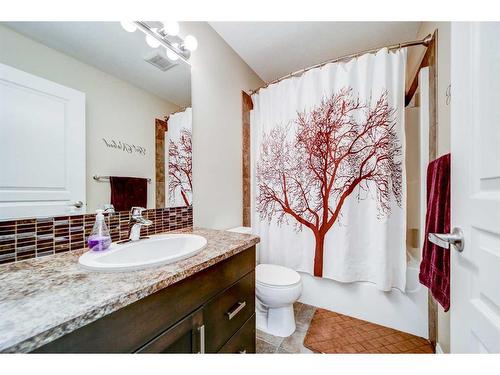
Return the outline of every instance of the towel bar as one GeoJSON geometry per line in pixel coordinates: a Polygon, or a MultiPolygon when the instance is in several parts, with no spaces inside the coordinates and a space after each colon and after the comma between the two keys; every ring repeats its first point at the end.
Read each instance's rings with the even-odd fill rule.
{"type": "MultiPolygon", "coordinates": [[[[93,178],[96,181],[109,181],[111,176],[106,176],[94,175],[93,178]]],[[[147,182],[150,183],[152,182],[151,178],[147,178],[147,182]]]]}

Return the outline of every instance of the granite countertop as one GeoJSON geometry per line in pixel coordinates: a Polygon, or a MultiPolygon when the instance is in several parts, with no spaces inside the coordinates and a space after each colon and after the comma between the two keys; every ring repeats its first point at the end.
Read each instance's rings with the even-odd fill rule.
{"type": "Polygon", "coordinates": [[[153,293],[190,276],[238,253],[259,242],[259,238],[253,235],[197,228],[186,232],[200,235],[206,238],[208,242],[206,248],[193,257],[167,265],[136,271],[106,273],[89,271],[79,267],[77,262],[80,255],[86,251],[85,249],[0,266],[0,352],[29,352],[41,346],[153,293]]]}

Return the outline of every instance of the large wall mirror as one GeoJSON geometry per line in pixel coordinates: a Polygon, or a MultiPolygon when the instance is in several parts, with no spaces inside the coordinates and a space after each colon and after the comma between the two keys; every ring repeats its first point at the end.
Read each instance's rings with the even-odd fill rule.
{"type": "MultiPolygon", "coordinates": [[[[187,59],[168,50],[141,32],[129,32],[118,22],[1,22],[0,31],[0,219],[92,213],[99,208],[109,208],[112,203],[116,211],[128,210],[132,206],[155,208],[192,205],[191,145],[192,124],[190,66],[187,59]]],[[[145,26],[155,28],[154,22],[143,22],[145,26]]]]}

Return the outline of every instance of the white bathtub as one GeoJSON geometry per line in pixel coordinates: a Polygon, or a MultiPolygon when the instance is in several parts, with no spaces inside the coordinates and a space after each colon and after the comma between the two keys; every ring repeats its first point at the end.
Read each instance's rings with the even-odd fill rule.
{"type": "Polygon", "coordinates": [[[377,289],[374,284],[365,282],[347,283],[342,283],[327,279],[314,277],[308,274],[301,273],[303,284],[303,293],[298,301],[320,307],[340,313],[410,333],[421,337],[428,338],[428,320],[427,289],[419,283],[418,277],[419,269],[419,262],[409,255],[407,267],[407,281],[405,294],[395,288],[389,292],[384,292],[377,289]]]}
{"type": "Polygon", "coordinates": [[[426,288],[419,282],[419,261],[412,256],[408,251],[407,253],[407,264],[406,289],[405,293],[410,294],[419,292],[422,288],[426,288]]]}

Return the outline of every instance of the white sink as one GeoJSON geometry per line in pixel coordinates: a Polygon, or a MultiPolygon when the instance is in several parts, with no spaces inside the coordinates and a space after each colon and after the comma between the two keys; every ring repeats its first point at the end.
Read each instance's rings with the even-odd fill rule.
{"type": "Polygon", "coordinates": [[[126,271],[135,270],[172,263],[195,255],[201,251],[207,244],[207,240],[202,236],[190,234],[167,234],[163,235],[156,235],[149,238],[133,242],[121,243],[113,243],[108,250],[100,251],[89,251],[80,256],[79,261],[80,266],[90,270],[110,272],[115,271],[126,271]]]}

